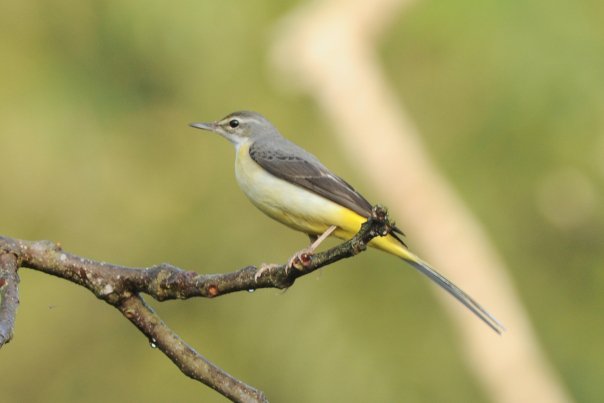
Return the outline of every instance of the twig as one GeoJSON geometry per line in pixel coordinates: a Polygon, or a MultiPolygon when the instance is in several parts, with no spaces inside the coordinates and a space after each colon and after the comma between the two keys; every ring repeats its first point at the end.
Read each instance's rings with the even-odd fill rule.
{"type": "Polygon", "coordinates": [[[386,211],[382,206],[375,206],[371,216],[352,239],[326,251],[312,255],[303,255],[295,269],[287,269],[285,265],[272,265],[255,280],[255,275],[258,269],[254,266],[248,266],[234,272],[221,274],[199,274],[164,263],[148,268],[132,268],[95,261],[64,252],[59,244],[48,241],[29,241],[0,237],[0,346],[11,339],[18,302],[17,289],[18,281],[17,268],[27,267],[71,281],[88,289],[96,296],[116,308],[146,336],[151,344],[168,356],[184,374],[209,386],[233,401],[244,402],[263,402],[268,401],[264,393],[236,379],[209,361],[178,337],[145,302],[140,293],[145,293],[159,301],[197,297],[212,298],[234,292],[262,288],[288,288],[298,278],[341,259],[353,256],[363,251],[374,237],[386,235],[392,227],[386,211]]]}

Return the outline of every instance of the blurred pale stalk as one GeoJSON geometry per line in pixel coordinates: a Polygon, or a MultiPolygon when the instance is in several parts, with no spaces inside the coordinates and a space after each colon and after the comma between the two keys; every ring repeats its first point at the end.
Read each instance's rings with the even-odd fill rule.
{"type": "Polygon", "coordinates": [[[540,348],[526,312],[518,298],[501,258],[494,249],[480,224],[429,159],[419,135],[382,71],[374,51],[376,36],[387,28],[391,19],[411,2],[402,0],[327,0],[307,2],[281,22],[275,36],[272,61],[283,75],[285,83],[294,83],[315,98],[340,137],[340,145],[381,194],[381,201],[390,206],[394,217],[398,217],[428,260],[480,302],[505,324],[509,331],[500,338],[439,289],[435,289],[458,328],[468,364],[492,401],[509,403],[536,401],[548,403],[572,401],[540,348]]]}

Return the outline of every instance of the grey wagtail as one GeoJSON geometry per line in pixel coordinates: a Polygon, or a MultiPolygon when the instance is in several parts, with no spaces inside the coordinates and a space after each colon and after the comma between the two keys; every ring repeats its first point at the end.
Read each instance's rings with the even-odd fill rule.
{"type": "MultiPolygon", "coordinates": [[[[371,214],[372,205],[348,183],[328,170],[315,156],[283,137],[269,121],[258,113],[247,111],[233,112],[221,120],[208,123],[192,123],[193,127],[217,133],[233,143],[236,149],[235,172],[237,182],[250,201],[266,215],[294,229],[307,234],[315,241],[309,250],[314,250],[322,240],[331,235],[346,240],[352,238],[371,214]]],[[[495,331],[501,334],[505,329],[498,321],[468,295],[450,281],[408,250],[401,238],[402,231],[394,226],[392,234],[372,239],[370,246],[399,257],[418,270],[452,295],[495,331]]]]}

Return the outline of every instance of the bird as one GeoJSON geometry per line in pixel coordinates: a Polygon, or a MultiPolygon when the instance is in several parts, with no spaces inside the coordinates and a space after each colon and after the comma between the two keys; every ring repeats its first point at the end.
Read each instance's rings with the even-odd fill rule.
{"type": "MultiPolygon", "coordinates": [[[[293,229],[307,234],[313,242],[308,250],[313,251],[326,237],[333,236],[345,240],[352,238],[371,214],[372,205],[345,180],[333,173],[312,154],[284,137],[272,123],[259,113],[250,111],[236,111],[219,120],[205,123],[190,123],[192,127],[219,134],[235,146],[235,173],[236,181],[251,203],[271,218],[293,229]]],[[[503,325],[479,304],[452,282],[410,251],[402,239],[403,232],[395,225],[387,236],[374,238],[368,245],[398,257],[423,274],[454,297],[497,333],[501,334],[505,330],[503,325]]],[[[292,266],[293,257],[287,265],[292,266]]]]}

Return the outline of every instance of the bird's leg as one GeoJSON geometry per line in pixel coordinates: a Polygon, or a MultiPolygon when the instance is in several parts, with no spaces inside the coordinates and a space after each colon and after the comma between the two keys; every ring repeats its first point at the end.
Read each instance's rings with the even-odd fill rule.
{"type": "Polygon", "coordinates": [[[335,225],[332,225],[321,235],[318,237],[315,235],[309,236],[313,242],[308,249],[311,251],[309,252],[314,252],[318,246],[334,232],[337,228],[335,225]]]}
{"type": "Polygon", "coordinates": [[[299,263],[304,266],[304,255],[309,255],[313,253],[325,239],[329,237],[337,228],[335,225],[332,225],[322,234],[319,236],[309,234],[309,238],[311,239],[312,243],[309,247],[299,251],[292,256],[289,261],[286,268],[290,268],[299,266],[299,263]]]}
{"type": "Polygon", "coordinates": [[[318,236],[314,234],[307,234],[308,237],[311,243],[311,244],[315,242],[318,238],[318,236]]]}
{"type": "MultiPolygon", "coordinates": [[[[262,263],[255,274],[254,277],[255,282],[259,281],[258,280],[262,275],[264,273],[272,269],[274,269],[280,266],[281,265],[276,264],[266,263],[262,263]]],[[[317,235],[313,234],[308,234],[311,243],[311,247],[317,241],[319,237],[317,235]]],[[[288,263],[288,265],[286,269],[291,266],[291,262],[294,257],[292,257],[288,263]]],[[[318,247],[318,244],[313,247],[318,247]]],[[[302,250],[301,252],[298,253],[302,253],[302,250]]]]}
{"type": "MultiPolygon", "coordinates": [[[[309,247],[299,251],[293,255],[288,262],[286,266],[286,270],[293,267],[304,265],[304,260],[303,255],[309,255],[313,253],[319,247],[321,243],[333,233],[337,227],[332,225],[325,232],[319,236],[312,234],[308,235],[312,243],[309,247]]],[[[269,264],[263,263],[257,271],[254,276],[254,280],[257,281],[261,277],[263,273],[274,268],[279,265],[273,264],[269,264]]]]}

